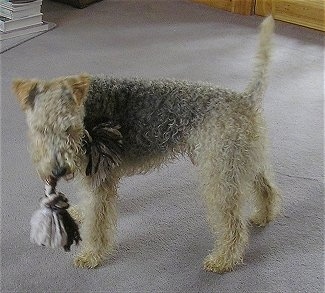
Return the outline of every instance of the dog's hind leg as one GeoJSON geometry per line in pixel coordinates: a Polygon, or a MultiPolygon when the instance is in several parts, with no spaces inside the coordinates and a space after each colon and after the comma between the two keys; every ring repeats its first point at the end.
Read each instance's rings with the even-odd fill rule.
{"type": "Polygon", "coordinates": [[[206,270],[221,273],[232,270],[235,265],[242,262],[245,247],[248,241],[248,233],[246,220],[243,215],[242,207],[244,198],[247,191],[233,172],[229,171],[227,175],[223,176],[218,169],[209,165],[210,175],[207,169],[205,172],[206,179],[203,183],[203,195],[206,203],[208,214],[208,218],[213,232],[216,237],[214,247],[212,251],[205,261],[204,266],[206,270]]]}
{"type": "Polygon", "coordinates": [[[201,146],[198,152],[198,162],[203,194],[208,214],[208,219],[215,237],[215,241],[213,250],[203,263],[206,270],[214,272],[221,273],[232,270],[235,265],[242,262],[244,251],[248,241],[248,234],[247,221],[244,212],[244,201],[248,198],[252,188],[251,184],[254,172],[250,170],[249,157],[249,151],[243,149],[242,145],[237,146],[232,139],[220,141],[209,138],[209,142],[204,146],[201,142],[201,146]]]}
{"type": "Polygon", "coordinates": [[[254,181],[255,201],[255,206],[256,210],[255,213],[251,219],[251,222],[259,226],[264,226],[275,218],[279,211],[281,198],[279,193],[277,189],[273,183],[271,177],[267,171],[262,171],[257,174],[254,181]]]}
{"type": "Polygon", "coordinates": [[[280,211],[281,199],[280,193],[274,182],[272,172],[270,168],[269,156],[267,150],[268,141],[266,135],[266,131],[265,122],[263,118],[259,116],[259,121],[257,124],[263,126],[259,128],[264,131],[259,133],[258,138],[255,142],[255,173],[253,180],[253,187],[252,198],[254,202],[255,206],[255,210],[253,215],[250,220],[254,224],[258,226],[264,226],[268,223],[273,220],[280,211]]]}
{"type": "Polygon", "coordinates": [[[93,268],[101,264],[114,249],[115,243],[114,239],[115,237],[117,217],[116,211],[117,191],[117,182],[114,180],[109,180],[102,183],[97,187],[92,189],[91,184],[87,185],[90,196],[88,204],[83,211],[84,215],[84,221],[81,228],[82,248],[81,252],[75,258],[74,262],[77,267],[93,268]]]}

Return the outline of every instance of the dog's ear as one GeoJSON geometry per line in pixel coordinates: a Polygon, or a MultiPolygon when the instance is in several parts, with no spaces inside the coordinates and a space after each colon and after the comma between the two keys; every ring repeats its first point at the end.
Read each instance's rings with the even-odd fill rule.
{"type": "Polygon", "coordinates": [[[19,103],[23,111],[34,107],[35,98],[37,93],[37,81],[35,80],[21,80],[17,79],[12,82],[12,87],[13,91],[16,95],[19,103]]]}
{"type": "Polygon", "coordinates": [[[90,76],[86,74],[80,74],[82,75],[68,77],[66,80],[72,89],[74,101],[76,102],[77,106],[79,106],[83,104],[86,98],[88,91],[90,83],[90,76]]]}

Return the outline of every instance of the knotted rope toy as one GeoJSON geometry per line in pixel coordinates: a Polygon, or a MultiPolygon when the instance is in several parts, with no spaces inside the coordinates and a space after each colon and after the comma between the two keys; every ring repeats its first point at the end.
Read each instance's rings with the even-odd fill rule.
{"type": "Polygon", "coordinates": [[[45,183],[45,198],[42,199],[40,203],[41,208],[34,213],[31,219],[31,229],[30,238],[32,243],[53,248],[63,247],[65,251],[70,251],[71,244],[72,245],[74,241],[77,245],[81,239],[78,226],[70,215],[67,210],[69,206],[68,200],[63,193],[56,191],[57,179],[54,177],[50,177],[45,183]]]}
{"type": "MultiPolygon", "coordinates": [[[[81,240],[78,226],[68,212],[69,205],[68,200],[63,193],[56,191],[56,186],[59,179],[55,177],[49,177],[45,183],[45,196],[40,203],[41,208],[34,213],[31,219],[31,229],[30,238],[32,243],[53,248],[63,247],[65,251],[70,251],[70,248],[74,241],[77,245],[81,240]]],[[[123,151],[123,147],[122,136],[119,125],[113,126],[113,123],[108,121],[89,128],[85,132],[85,136],[83,142],[83,147],[88,158],[88,164],[86,170],[86,177],[96,173],[100,170],[109,170],[120,164],[123,151]]]]}

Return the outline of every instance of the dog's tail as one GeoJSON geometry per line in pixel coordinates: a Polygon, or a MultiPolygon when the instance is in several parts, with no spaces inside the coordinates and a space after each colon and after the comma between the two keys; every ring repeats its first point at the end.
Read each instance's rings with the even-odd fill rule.
{"type": "Polygon", "coordinates": [[[251,81],[245,90],[245,93],[249,95],[253,99],[255,103],[260,104],[262,101],[263,94],[266,88],[267,82],[266,83],[268,67],[271,57],[271,42],[272,36],[274,29],[274,20],[272,16],[268,16],[262,23],[259,38],[259,47],[256,56],[256,60],[253,77],[251,81]]]}

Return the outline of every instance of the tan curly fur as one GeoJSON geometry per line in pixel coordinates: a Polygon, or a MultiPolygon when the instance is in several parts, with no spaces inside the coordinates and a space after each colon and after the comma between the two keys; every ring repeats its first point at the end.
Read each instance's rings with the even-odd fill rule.
{"type": "Polygon", "coordinates": [[[73,173],[78,174],[84,191],[87,195],[81,212],[76,208],[70,210],[72,214],[82,225],[82,249],[75,259],[75,266],[80,267],[92,268],[101,264],[114,251],[117,216],[116,206],[118,185],[121,177],[146,172],[182,155],[188,155],[199,170],[202,195],[205,201],[210,225],[215,237],[214,247],[204,262],[205,270],[221,273],[232,270],[235,265],[242,262],[245,248],[248,242],[248,220],[243,210],[245,203],[250,197],[254,197],[255,209],[251,221],[257,225],[264,226],[275,217],[278,211],[280,197],[273,181],[267,156],[266,128],[262,113],[262,99],[266,86],[267,68],[270,60],[271,40],[274,24],[272,17],[264,19],[261,30],[254,75],[246,90],[241,93],[209,84],[165,79],[151,80],[91,76],[86,74],[58,78],[50,81],[34,80],[17,80],[13,82],[13,89],[27,117],[31,143],[30,147],[33,160],[41,177],[45,179],[54,174],[59,177],[73,173]],[[104,122],[119,125],[123,143],[123,150],[120,163],[107,168],[101,168],[87,177],[85,171],[90,161],[83,144],[86,131],[104,122]]]}

